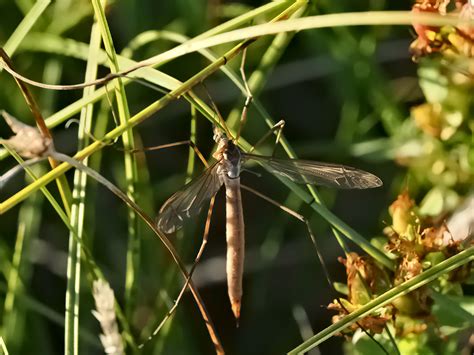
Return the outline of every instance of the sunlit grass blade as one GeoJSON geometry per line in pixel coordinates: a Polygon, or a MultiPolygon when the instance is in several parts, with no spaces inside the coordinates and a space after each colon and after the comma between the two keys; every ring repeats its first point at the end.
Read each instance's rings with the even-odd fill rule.
{"type": "Polygon", "coordinates": [[[1,335],[0,337],[0,348],[2,349],[2,353],[6,355],[9,355],[9,352],[4,340],[4,339],[1,335]]]}
{"type": "MultiPolygon", "coordinates": [[[[252,26],[219,34],[208,38],[200,39],[193,39],[181,45],[179,45],[167,51],[139,62],[136,66],[124,69],[123,74],[127,74],[144,67],[157,65],[199,50],[216,46],[227,43],[257,38],[261,36],[279,34],[277,33],[332,27],[374,25],[412,25],[413,22],[421,24],[437,26],[447,25],[468,24],[468,20],[447,16],[443,16],[436,14],[420,13],[416,14],[406,11],[371,11],[365,12],[342,13],[313,16],[289,20],[277,21],[283,17],[278,16],[272,21],[265,24],[252,26]]],[[[285,12],[284,16],[288,16],[307,2],[296,0],[294,6],[291,11],[285,12]]]]}

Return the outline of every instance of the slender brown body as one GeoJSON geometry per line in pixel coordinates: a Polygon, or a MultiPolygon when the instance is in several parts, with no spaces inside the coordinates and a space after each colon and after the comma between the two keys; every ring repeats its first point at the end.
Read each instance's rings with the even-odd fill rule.
{"type": "Polygon", "coordinates": [[[242,284],[244,260],[245,246],[243,210],[242,206],[240,184],[240,177],[232,179],[228,178],[225,179],[226,195],[226,235],[227,247],[226,268],[228,288],[228,293],[234,315],[237,320],[240,318],[240,313],[242,293],[242,284]]]}

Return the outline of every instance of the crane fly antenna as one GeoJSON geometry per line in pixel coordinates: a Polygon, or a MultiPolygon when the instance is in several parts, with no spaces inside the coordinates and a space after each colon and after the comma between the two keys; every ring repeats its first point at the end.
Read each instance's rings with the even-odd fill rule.
{"type": "Polygon", "coordinates": [[[217,115],[220,127],[219,128],[224,130],[227,136],[227,137],[232,138],[233,136],[228,128],[226,123],[217,106],[211,96],[204,82],[200,83],[203,87],[205,92],[211,103],[214,113],[217,115]]]}

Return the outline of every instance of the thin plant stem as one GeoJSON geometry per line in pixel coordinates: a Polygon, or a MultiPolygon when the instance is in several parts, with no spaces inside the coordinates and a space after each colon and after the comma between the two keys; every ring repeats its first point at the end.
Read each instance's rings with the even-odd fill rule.
{"type": "MultiPolygon", "coordinates": [[[[78,354],[79,350],[79,321],[80,299],[81,271],[81,249],[73,234],[77,232],[77,237],[82,241],[84,236],[84,226],[86,203],[87,173],[77,169],[74,174],[73,202],[71,208],[70,222],[75,232],[71,232],[69,236],[69,245],[67,269],[67,280],[65,314],[65,353],[70,354],[78,354]]],[[[100,49],[101,39],[100,33],[97,21],[95,21],[91,30],[89,49],[89,56],[86,69],[85,78],[86,81],[94,80],[97,75],[98,68],[97,53],[100,49]]],[[[87,132],[91,132],[93,112],[93,104],[88,104],[81,111],[78,133],[78,149],[80,150],[89,144],[89,137],[87,132]]],[[[95,92],[95,87],[91,86],[83,89],[83,98],[95,92]]],[[[89,158],[85,158],[82,163],[87,166],[89,158]]]]}
{"type": "MultiPolygon", "coordinates": [[[[127,257],[125,287],[125,300],[126,304],[125,309],[127,317],[131,318],[132,312],[135,306],[137,289],[137,277],[140,261],[140,239],[138,233],[138,219],[133,210],[128,209],[128,238],[127,257]]],[[[122,139],[125,150],[124,155],[125,178],[127,195],[132,201],[136,201],[137,197],[138,171],[136,159],[133,154],[127,151],[135,149],[133,133],[131,128],[124,131],[122,135],[122,139]]],[[[110,62],[111,73],[114,74],[120,72],[120,68],[110,31],[104,11],[106,5],[106,1],[92,0],[92,4],[95,12],[102,35],[103,42],[110,62]]],[[[130,114],[124,84],[119,76],[114,82],[114,89],[120,124],[126,124],[130,119],[130,114]]]]}

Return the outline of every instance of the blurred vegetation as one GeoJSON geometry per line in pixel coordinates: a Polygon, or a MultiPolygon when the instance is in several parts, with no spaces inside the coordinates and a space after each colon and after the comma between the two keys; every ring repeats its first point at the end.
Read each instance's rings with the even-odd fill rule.
{"type": "MultiPolygon", "coordinates": [[[[317,192],[286,186],[258,166],[251,169],[262,175],[242,173],[242,182],[308,218],[332,280],[329,285],[304,224],[256,196],[243,191],[246,232],[246,255],[241,326],[236,327],[227,297],[225,267],[225,204],[222,192],[217,195],[207,246],[193,278],[227,354],[278,354],[290,351],[350,312],[359,310],[377,298],[388,302],[376,311],[318,345],[320,353],[384,354],[434,354],[469,353],[473,346],[473,292],[471,269],[474,189],[474,31],[471,24],[453,25],[375,26],[331,27],[258,38],[248,46],[244,68],[253,96],[241,141],[255,144],[268,130],[268,118],[285,120],[284,143],[275,150],[278,156],[294,153],[301,158],[344,164],[372,172],[385,182],[382,188],[371,190],[336,191],[319,187],[317,192]],[[316,195],[332,213],[329,217],[312,199],[316,195]],[[399,292],[399,298],[390,300],[387,291],[399,292]],[[412,289],[403,289],[409,280],[416,280],[412,289]]],[[[55,208],[39,190],[20,202],[14,199],[33,181],[20,172],[1,185],[0,202],[13,201],[0,217],[1,292],[1,336],[11,354],[104,353],[99,334],[106,333],[92,313],[113,315],[113,309],[94,304],[92,280],[106,278],[116,296],[118,324],[127,353],[174,354],[207,354],[216,351],[191,293],[186,292],[177,309],[156,336],[139,349],[172,307],[185,281],[167,250],[140,218],[106,188],[72,170],[65,174],[69,185],[61,198],[61,181],[46,185],[56,203],[55,208]],[[79,235],[87,251],[78,246],[79,235]],[[68,223],[57,217],[61,210],[68,223]],[[71,309],[78,306],[78,319],[71,309]]],[[[284,1],[272,4],[260,1],[182,0],[164,2],[123,0],[106,2],[104,21],[94,25],[94,14],[100,14],[99,1],[44,0],[0,1],[0,44],[11,57],[15,70],[28,78],[48,84],[79,84],[124,68],[127,59],[143,60],[164,52],[231,19],[263,9],[237,25],[243,27],[266,23],[286,10],[291,18],[359,11],[410,11],[414,4],[409,1],[284,1]],[[101,34],[109,45],[100,50],[101,34]]],[[[135,127],[127,139],[120,133],[112,143],[94,153],[86,164],[131,195],[141,209],[154,218],[163,202],[190,178],[202,172],[201,163],[186,146],[132,155],[126,151],[192,139],[208,159],[213,149],[212,122],[218,121],[209,97],[233,130],[237,128],[246,93],[221,69],[187,91],[135,127]]],[[[201,53],[192,53],[159,65],[169,78],[155,71],[123,77],[124,88],[114,79],[91,106],[79,100],[95,93],[92,89],[60,91],[29,86],[51,130],[56,151],[72,156],[118,126],[120,120],[149,109],[157,99],[167,100],[166,94],[210,64],[201,53]]],[[[16,82],[4,69],[0,75],[0,109],[33,126],[35,120],[16,82]]],[[[190,268],[201,242],[206,216],[204,211],[171,239],[181,259],[190,268]]],[[[413,13],[453,14],[470,19],[466,1],[427,1],[416,4],[413,13]]],[[[240,54],[218,67],[228,69],[240,85],[240,54]]],[[[1,175],[18,165],[6,150],[0,152],[1,175]]],[[[234,48],[235,43],[209,48],[208,55],[220,56],[234,48]]],[[[52,166],[45,161],[30,167],[35,176],[43,176],[52,166]]],[[[13,136],[5,122],[1,122],[0,138],[13,136]]],[[[260,153],[272,154],[272,137],[261,148],[260,153]]]]}

